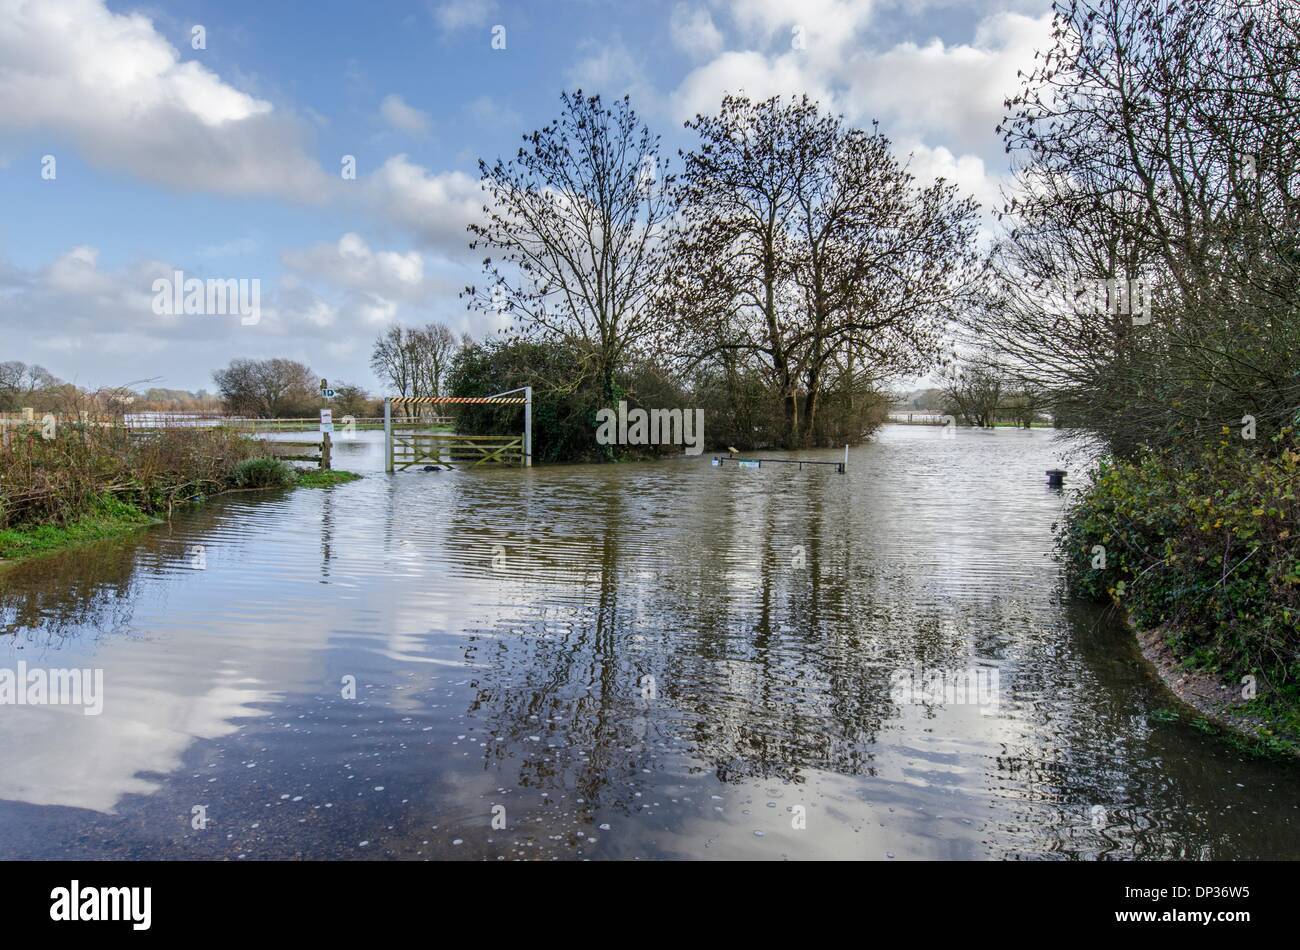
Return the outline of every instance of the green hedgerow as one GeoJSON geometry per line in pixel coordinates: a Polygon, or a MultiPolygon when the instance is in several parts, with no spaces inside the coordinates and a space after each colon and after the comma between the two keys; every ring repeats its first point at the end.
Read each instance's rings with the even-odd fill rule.
{"type": "Polygon", "coordinates": [[[1071,507],[1057,537],[1058,552],[1073,592],[1122,606],[1140,630],[1167,625],[1178,653],[1197,665],[1232,677],[1255,674],[1274,690],[1300,683],[1300,502],[1300,442],[1289,428],[1266,446],[1252,446],[1225,432],[1222,442],[1191,463],[1151,451],[1132,461],[1103,462],[1080,498],[1071,507]]]}

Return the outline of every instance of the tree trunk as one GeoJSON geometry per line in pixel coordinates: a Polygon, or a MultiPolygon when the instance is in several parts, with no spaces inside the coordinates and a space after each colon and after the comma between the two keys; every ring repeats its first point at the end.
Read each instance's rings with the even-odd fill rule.
{"type": "Polygon", "coordinates": [[[815,378],[810,381],[810,387],[805,396],[805,403],[804,416],[802,422],[802,434],[799,447],[806,448],[815,445],[816,441],[815,424],[819,398],[820,380],[815,378]]]}
{"type": "Polygon", "coordinates": [[[785,412],[786,431],[784,439],[786,449],[796,447],[799,435],[799,414],[797,393],[791,389],[787,389],[783,399],[785,412]]]}

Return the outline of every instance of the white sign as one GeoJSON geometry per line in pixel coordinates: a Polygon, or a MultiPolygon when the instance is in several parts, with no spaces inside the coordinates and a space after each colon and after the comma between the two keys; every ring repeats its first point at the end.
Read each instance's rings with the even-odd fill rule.
{"type": "Polygon", "coordinates": [[[332,409],[320,409],[320,433],[333,433],[332,413],[332,409]]]}

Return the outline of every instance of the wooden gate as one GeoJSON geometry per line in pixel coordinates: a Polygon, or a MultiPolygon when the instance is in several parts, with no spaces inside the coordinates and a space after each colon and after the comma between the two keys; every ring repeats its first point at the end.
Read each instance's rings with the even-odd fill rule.
{"type": "Polygon", "coordinates": [[[524,449],[522,436],[467,436],[450,433],[440,433],[395,427],[392,436],[392,454],[390,458],[390,470],[403,470],[414,466],[435,465],[451,468],[462,468],[496,464],[513,465],[524,465],[524,449]]]}
{"type": "Polygon", "coordinates": [[[453,468],[465,468],[486,465],[516,465],[531,467],[531,437],[532,387],[523,388],[485,397],[385,397],[384,404],[386,470],[390,472],[431,465],[453,468]],[[524,432],[520,435],[470,436],[435,430],[428,421],[394,419],[394,410],[418,406],[465,405],[522,405],[524,409],[524,432]]]}

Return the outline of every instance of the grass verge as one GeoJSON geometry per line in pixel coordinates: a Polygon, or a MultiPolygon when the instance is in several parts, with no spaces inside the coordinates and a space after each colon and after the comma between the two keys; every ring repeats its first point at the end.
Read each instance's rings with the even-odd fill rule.
{"type": "Polygon", "coordinates": [[[297,471],[297,487],[309,487],[314,488],[329,487],[354,481],[359,479],[363,476],[351,472],[334,469],[326,471],[315,469],[305,469],[297,471]]]}
{"type": "Polygon", "coordinates": [[[50,524],[26,525],[0,530],[0,560],[12,560],[49,553],[87,543],[125,535],[145,526],[162,522],[137,508],[105,495],[85,514],[65,524],[50,524]]]}
{"type": "MultiPolygon", "coordinates": [[[[26,524],[0,530],[0,562],[10,562],[65,550],[89,543],[124,536],[144,527],[164,523],[164,519],[156,517],[110,495],[100,497],[86,513],[64,524],[26,524]]],[[[341,470],[322,471],[312,469],[297,471],[293,487],[321,488],[342,484],[360,479],[361,475],[341,470]]]]}

